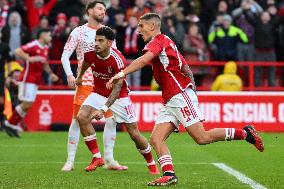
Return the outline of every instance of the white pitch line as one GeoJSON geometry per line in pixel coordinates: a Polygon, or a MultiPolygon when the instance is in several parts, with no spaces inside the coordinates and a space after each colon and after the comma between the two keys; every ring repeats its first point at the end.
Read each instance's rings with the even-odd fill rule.
{"type": "MultiPolygon", "coordinates": [[[[47,161],[29,162],[21,161],[23,162],[15,161],[3,161],[1,162],[0,160],[0,165],[3,164],[63,164],[66,162],[60,161],[47,161]]],[[[174,164],[177,165],[205,165],[210,164],[212,163],[204,162],[188,163],[187,163],[178,162],[174,164]]],[[[143,165],[147,163],[143,162],[121,162],[122,164],[137,165],[143,165]]],[[[87,164],[91,162],[89,162],[79,161],[81,162],[75,162],[75,164],[87,164]]]]}
{"type": "Polygon", "coordinates": [[[266,187],[249,178],[243,174],[232,168],[223,163],[211,163],[215,166],[224,171],[233,176],[237,179],[243,183],[244,183],[250,186],[251,188],[256,189],[267,189],[266,187]]]}

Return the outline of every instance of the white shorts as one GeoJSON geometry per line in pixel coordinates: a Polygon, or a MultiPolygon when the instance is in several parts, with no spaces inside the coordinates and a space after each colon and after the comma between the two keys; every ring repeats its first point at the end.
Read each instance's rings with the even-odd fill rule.
{"type": "Polygon", "coordinates": [[[18,97],[20,101],[34,102],[36,98],[38,87],[39,86],[33,83],[20,82],[19,85],[18,89],[19,89],[18,93],[18,97]]]}
{"type": "MultiPolygon", "coordinates": [[[[115,122],[120,123],[132,123],[137,122],[137,120],[134,107],[129,97],[124,97],[126,98],[120,98],[115,101],[110,108],[113,114],[115,122]]],[[[96,93],[91,93],[86,99],[81,106],[86,105],[90,106],[98,110],[102,108],[105,103],[107,102],[107,98],[96,93]]]]}
{"type": "Polygon", "coordinates": [[[197,97],[195,93],[192,89],[188,88],[185,91],[178,94],[171,98],[166,105],[162,107],[160,111],[156,120],[156,124],[171,122],[178,128],[179,128],[180,123],[185,127],[187,127],[196,123],[200,121],[204,121],[204,119],[201,113],[199,106],[197,97]]]}

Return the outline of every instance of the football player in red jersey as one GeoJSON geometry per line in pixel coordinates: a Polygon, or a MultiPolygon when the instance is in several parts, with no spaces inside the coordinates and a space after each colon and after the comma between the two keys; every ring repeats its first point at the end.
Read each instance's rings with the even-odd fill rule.
{"type": "Polygon", "coordinates": [[[178,180],[175,174],[170,152],[165,142],[171,133],[178,129],[180,123],[184,126],[189,135],[194,139],[197,144],[204,145],[219,141],[244,140],[252,144],[261,152],[265,149],[262,140],[257,134],[252,125],[246,126],[242,129],[228,128],[216,128],[205,132],[203,125],[203,117],[200,110],[196,93],[194,80],[190,68],[172,40],[167,36],[161,33],[160,29],[161,25],[161,19],[156,13],[148,13],[141,17],[138,27],[138,31],[146,43],[144,50],[144,55],[136,59],[127,67],[112,78],[107,84],[107,88],[111,88],[115,80],[123,78],[126,75],[140,69],[148,63],[152,65],[155,80],[161,88],[164,105],[157,118],[155,126],[152,132],[150,141],[156,152],[163,172],[163,176],[147,184],[151,186],[172,185],[177,183],[178,180]]]}
{"type": "Polygon", "coordinates": [[[43,29],[38,31],[37,39],[22,46],[22,47],[15,49],[15,54],[25,60],[25,67],[20,76],[19,92],[18,96],[21,103],[15,107],[12,115],[9,119],[5,121],[5,129],[10,136],[19,137],[17,126],[22,119],[26,116],[26,114],[33,104],[35,100],[37,92],[38,86],[42,80],[42,72],[45,71],[50,75],[52,81],[57,81],[58,77],[53,73],[49,66],[48,61],[48,46],[52,40],[51,33],[48,29],[43,29]]]}
{"type": "Polygon", "coordinates": [[[96,133],[91,124],[91,120],[95,118],[99,120],[103,117],[104,113],[109,109],[112,111],[115,123],[124,123],[131,138],[135,143],[137,148],[147,162],[147,166],[150,174],[159,174],[159,171],[152,156],[150,144],[148,142],[145,137],[142,136],[138,130],[137,121],[134,108],[129,96],[129,90],[126,82],[124,78],[119,79],[114,85],[113,90],[105,88],[108,80],[123,69],[125,68],[126,61],[123,55],[116,49],[111,47],[112,43],[115,38],[115,35],[111,28],[105,26],[98,29],[96,34],[95,45],[95,50],[84,53],[84,62],[82,66],[76,82],[77,85],[81,85],[84,72],[90,67],[91,67],[94,78],[94,82],[96,85],[91,93],[84,102],[81,107],[78,114],[78,120],[82,134],[86,144],[93,155],[93,159],[89,166],[86,167],[86,171],[92,171],[105,163],[102,158],[97,144],[96,133]]]}

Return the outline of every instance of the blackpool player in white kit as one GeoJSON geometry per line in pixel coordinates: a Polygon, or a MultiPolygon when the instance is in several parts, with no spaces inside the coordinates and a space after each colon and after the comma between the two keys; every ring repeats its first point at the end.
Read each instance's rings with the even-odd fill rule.
{"type": "MultiPolygon", "coordinates": [[[[80,70],[84,59],[84,53],[89,51],[94,50],[96,31],[98,28],[102,27],[102,22],[104,18],[105,14],[106,8],[104,3],[100,1],[93,1],[88,3],[86,7],[86,13],[88,16],[88,23],[85,24],[74,29],[71,33],[68,40],[65,45],[61,60],[65,72],[67,76],[68,86],[71,88],[75,88],[75,78],[72,72],[69,61],[70,57],[76,48],[77,59],[78,61],[78,68],[77,72],[80,70]]],[[[65,164],[62,168],[62,171],[69,171],[73,170],[74,166],[74,162],[80,135],[80,130],[79,125],[77,119],[77,115],[79,110],[81,106],[84,101],[92,91],[94,86],[93,81],[93,77],[91,69],[88,69],[83,76],[83,81],[81,86],[76,87],[76,92],[74,97],[73,108],[73,116],[71,124],[69,129],[68,136],[67,152],[68,156],[65,164]]],[[[105,168],[113,170],[125,170],[129,168],[121,165],[113,159],[113,150],[115,142],[116,132],[116,124],[113,120],[111,111],[105,113],[106,122],[103,136],[104,144],[104,148],[105,168]]]]}
{"type": "Polygon", "coordinates": [[[254,128],[250,125],[246,126],[242,129],[228,128],[217,128],[206,131],[203,126],[203,117],[199,108],[197,94],[196,96],[194,80],[192,73],[188,65],[172,40],[167,36],[161,33],[161,19],[156,13],[149,13],[141,16],[138,28],[138,32],[147,43],[143,51],[144,55],[135,60],[127,67],[111,79],[107,85],[108,88],[112,87],[112,82],[123,77],[128,74],[140,69],[148,63],[152,65],[155,80],[162,89],[162,97],[164,102],[164,106],[159,113],[153,130],[151,136],[150,141],[157,154],[163,173],[161,177],[149,183],[148,186],[160,186],[177,184],[178,179],[175,173],[171,155],[169,150],[165,142],[172,132],[178,129],[180,122],[185,128],[185,129],[197,144],[204,145],[219,141],[244,140],[252,144],[261,152],[265,149],[262,140],[257,134],[254,128]]]}

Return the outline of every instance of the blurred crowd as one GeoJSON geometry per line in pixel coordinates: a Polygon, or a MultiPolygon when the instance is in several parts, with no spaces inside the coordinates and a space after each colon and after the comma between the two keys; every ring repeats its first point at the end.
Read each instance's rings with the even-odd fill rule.
{"type": "MultiPolygon", "coordinates": [[[[137,24],[140,16],[148,12],[156,12],[161,16],[163,25],[162,31],[172,39],[188,61],[206,61],[210,60],[223,61],[261,61],[265,62],[284,61],[284,0],[170,0],[111,0],[105,1],[108,6],[104,23],[115,30],[117,47],[130,61],[138,57],[145,44],[137,34],[137,24]]],[[[50,28],[53,38],[50,50],[50,60],[60,60],[64,45],[71,31],[76,27],[84,23],[86,19],[84,8],[88,0],[0,0],[0,17],[1,43],[7,43],[10,48],[10,54],[13,55],[13,51],[20,46],[34,39],[38,30],[42,28],[50,28]]],[[[128,83],[133,86],[150,86],[152,79],[151,67],[146,67],[128,77],[128,83]]],[[[270,65],[267,69],[268,86],[276,86],[276,68],[270,65]]],[[[60,65],[51,65],[54,72],[62,78],[55,84],[66,84],[65,75],[60,65]]],[[[261,86],[264,68],[259,66],[255,68],[255,86],[261,86]]],[[[207,74],[209,69],[202,68],[196,71],[200,74],[207,74]]],[[[51,84],[47,75],[43,80],[43,84],[51,84]]],[[[248,75],[248,69],[244,69],[244,75],[248,75]]],[[[20,62],[17,57],[13,56],[13,60],[20,62]]],[[[197,80],[198,85],[203,84],[197,80]]],[[[74,72],[77,67],[73,66],[74,72]]],[[[199,80],[197,73],[196,79],[199,80]]],[[[73,59],[76,59],[74,54],[73,59]]]]}

